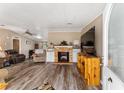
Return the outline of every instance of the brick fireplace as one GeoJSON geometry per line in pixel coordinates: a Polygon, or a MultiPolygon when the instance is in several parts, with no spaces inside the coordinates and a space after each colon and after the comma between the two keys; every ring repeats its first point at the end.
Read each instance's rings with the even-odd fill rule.
{"type": "Polygon", "coordinates": [[[72,46],[56,46],[54,47],[55,51],[54,49],[55,57],[55,62],[72,62],[73,49],[72,46]]]}

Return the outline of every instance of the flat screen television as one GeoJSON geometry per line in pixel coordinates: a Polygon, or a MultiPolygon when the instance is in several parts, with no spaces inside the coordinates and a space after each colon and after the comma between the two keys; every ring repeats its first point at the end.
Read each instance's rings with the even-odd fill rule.
{"type": "Polygon", "coordinates": [[[84,46],[90,47],[94,47],[95,45],[95,26],[91,28],[85,33],[81,36],[81,49],[82,51],[84,46]]]}

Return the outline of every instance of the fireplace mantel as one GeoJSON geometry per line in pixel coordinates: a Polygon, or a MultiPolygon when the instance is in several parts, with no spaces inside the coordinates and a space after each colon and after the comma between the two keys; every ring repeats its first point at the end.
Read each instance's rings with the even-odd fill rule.
{"type": "Polygon", "coordinates": [[[69,52],[69,62],[72,62],[73,50],[73,46],[54,46],[54,50],[55,62],[59,62],[58,59],[58,52],[69,52]]]}
{"type": "Polygon", "coordinates": [[[64,48],[62,47],[67,48],[73,48],[73,46],[54,46],[54,48],[64,48]]]}

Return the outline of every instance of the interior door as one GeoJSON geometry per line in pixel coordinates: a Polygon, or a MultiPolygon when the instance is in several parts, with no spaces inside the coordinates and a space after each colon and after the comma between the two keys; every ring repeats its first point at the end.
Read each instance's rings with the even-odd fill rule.
{"type": "Polygon", "coordinates": [[[13,39],[13,49],[19,53],[20,48],[19,50],[20,46],[19,48],[20,45],[18,44],[20,44],[19,39],[13,39]]]}

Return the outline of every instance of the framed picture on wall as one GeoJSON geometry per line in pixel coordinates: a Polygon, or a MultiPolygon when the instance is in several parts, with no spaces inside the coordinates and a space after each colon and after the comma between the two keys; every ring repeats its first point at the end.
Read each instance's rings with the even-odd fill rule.
{"type": "Polygon", "coordinates": [[[27,40],[26,39],[26,44],[29,45],[31,44],[31,42],[27,40]]]}

